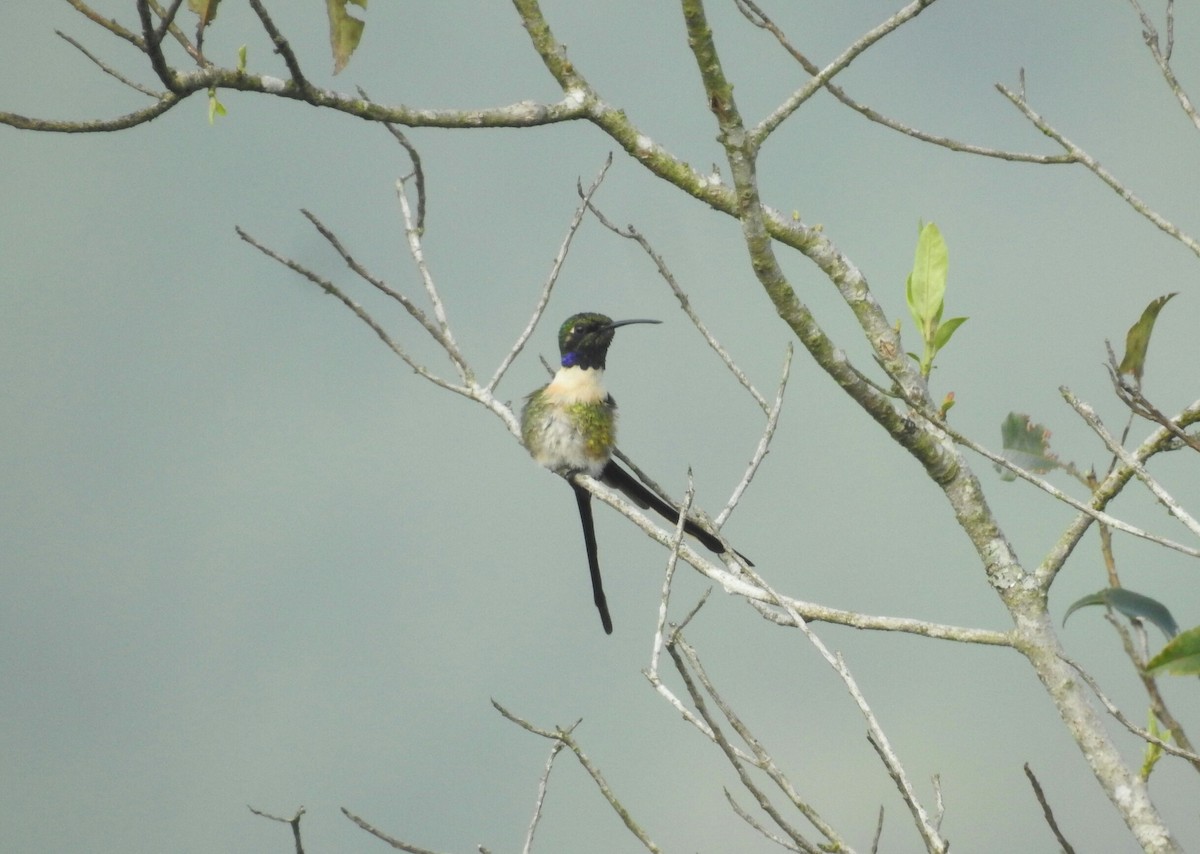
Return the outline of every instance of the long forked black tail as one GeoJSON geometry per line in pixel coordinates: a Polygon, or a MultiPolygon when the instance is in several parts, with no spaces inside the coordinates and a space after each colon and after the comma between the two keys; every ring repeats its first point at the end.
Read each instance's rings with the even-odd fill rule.
{"type": "Polygon", "coordinates": [[[598,558],[598,554],[591,503],[591,493],[575,483],[571,482],[578,506],[585,542],[595,606],[599,612],[605,634],[611,634],[613,629],[605,595],[603,590],[598,558]]]}
{"type": "MultiPolygon", "coordinates": [[[[619,491],[640,507],[653,510],[672,524],[677,524],[679,516],[679,508],[664,501],[630,473],[619,466],[615,460],[610,459],[598,478],[607,485],[619,491]]],[[[725,553],[726,549],[718,538],[690,519],[685,519],[683,530],[712,552],[719,555],[725,553]]],[[[754,566],[753,562],[737,551],[733,552],[749,566],[754,566]]]]}

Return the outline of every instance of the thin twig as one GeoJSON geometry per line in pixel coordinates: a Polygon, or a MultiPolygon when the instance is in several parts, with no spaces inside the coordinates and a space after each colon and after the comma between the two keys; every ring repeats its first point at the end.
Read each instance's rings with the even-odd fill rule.
{"type": "MultiPolygon", "coordinates": [[[[1150,711],[1160,722],[1166,726],[1179,749],[1191,753],[1196,752],[1184,728],[1167,707],[1158,686],[1156,676],[1146,670],[1146,663],[1149,657],[1146,627],[1143,620],[1131,616],[1128,626],[1120,620],[1111,608],[1106,608],[1105,619],[1117,633],[1122,642],[1123,650],[1131,662],[1147,693],[1150,711]]],[[[1192,766],[1200,771],[1200,762],[1193,761],[1192,766]]]]}
{"type": "Polygon", "coordinates": [[[889,774],[895,782],[903,800],[909,808],[919,833],[930,852],[945,852],[949,846],[938,830],[939,816],[932,820],[917,797],[901,763],[893,750],[887,737],[841,656],[830,651],[787,600],[777,594],[755,570],[747,568],[743,571],[785,610],[808,640],[842,680],[867,724],[869,741],[876,750],[889,774]]]}
{"type": "Polygon", "coordinates": [[[402,348],[396,343],[382,326],[360,305],[351,299],[329,280],[322,277],[295,261],[281,255],[258,241],[238,226],[234,228],[238,236],[264,254],[282,264],[320,287],[327,293],[335,297],[354,313],[358,318],[374,331],[387,347],[422,377],[445,389],[469,397],[475,396],[469,388],[454,384],[434,374],[418,363],[402,348]]]}
{"type": "Polygon", "coordinates": [[[760,146],[771,133],[801,105],[858,57],[883,38],[916,17],[936,0],[914,0],[876,27],[859,37],[836,58],[812,77],[810,81],[795,92],[756,126],[749,131],[751,141],[755,147],[760,146]]]}
{"type": "Polygon", "coordinates": [[[338,254],[354,273],[384,294],[399,303],[448,354],[453,361],[454,355],[438,326],[429,319],[425,312],[402,293],[394,289],[381,279],[374,275],[353,257],[330,228],[323,223],[317,216],[307,209],[302,209],[301,212],[338,254]]]}
{"type": "Polygon", "coordinates": [[[544,802],[548,789],[548,780],[556,758],[565,745],[560,741],[556,741],[553,745],[548,756],[544,771],[539,780],[537,795],[533,813],[522,850],[523,854],[531,854],[534,836],[541,817],[544,802]]]}
{"type": "Polygon", "coordinates": [[[884,821],[884,806],[881,804],[879,811],[874,835],[872,841],[871,850],[871,854],[878,854],[879,847],[884,821]]]}
{"type": "MultiPolygon", "coordinates": [[[[715,700],[728,720],[731,714],[725,712],[725,706],[701,667],[693,649],[676,633],[667,649],[698,713],[705,721],[713,734],[713,740],[722,751],[737,774],[742,785],[757,801],[758,805],[793,842],[807,854],[820,854],[820,848],[808,840],[799,829],[791,825],[749,775],[740,754],[724,735],[721,728],[709,710],[706,701],[695,683],[692,673],[704,684],[705,691],[715,700]]],[[[752,763],[756,767],[762,767],[759,757],[763,751],[757,742],[742,736],[756,756],[752,763]]]]}
{"type": "MultiPolygon", "coordinates": [[[[399,128],[396,124],[389,122],[384,122],[385,127],[393,137],[406,151],[409,156],[412,167],[412,173],[417,195],[417,210],[416,227],[419,234],[424,235],[427,202],[425,184],[425,176],[421,157],[418,149],[399,128]]],[[[369,97],[363,86],[357,86],[357,91],[364,101],[370,101],[369,97]]]]}
{"type": "Polygon", "coordinates": [[[628,829],[648,851],[661,854],[661,849],[655,844],[618,799],[601,772],[587,756],[573,736],[573,731],[579,722],[566,729],[560,728],[546,730],[518,717],[493,699],[491,704],[505,718],[531,733],[563,744],[572,751],[579,763],[592,778],[600,792],[628,829]]]}
{"type": "Polygon", "coordinates": [[[1036,799],[1042,808],[1045,819],[1060,846],[1065,854],[1074,854],[1074,849],[1062,833],[1056,821],[1051,808],[1046,798],[1043,789],[1027,761],[1023,767],[1033,789],[1036,799]]]}
{"type": "Polygon", "coordinates": [[[1133,723],[1100,688],[1095,679],[1078,663],[1060,653],[1059,657],[1076,671],[1084,682],[1088,685],[1110,715],[1130,732],[1149,743],[1154,744],[1166,752],[1189,761],[1192,765],[1200,769],[1200,754],[1182,748],[1162,739],[1145,729],[1133,723]]]}
{"type": "Polygon", "coordinates": [[[787,345],[780,381],[774,402],[768,414],[768,418],[758,444],[742,478],[733,491],[726,505],[713,522],[719,530],[735,509],[766,456],[777,427],[790,372],[790,367],[793,354],[793,346],[790,341],[787,345]]]}
{"type": "MultiPolygon", "coordinates": [[[[1109,373],[1115,394],[1130,409],[1132,413],[1159,424],[1171,432],[1174,436],[1194,450],[1200,451],[1200,437],[1188,434],[1149,401],[1141,390],[1140,385],[1126,380],[1121,371],[1110,342],[1105,341],[1109,359],[1105,366],[1109,373]]],[[[1122,438],[1122,445],[1127,437],[1127,429],[1122,438]]]]}
{"type": "Polygon", "coordinates": [[[311,86],[303,73],[298,60],[288,41],[282,34],[269,15],[261,0],[249,0],[251,6],[259,18],[274,47],[274,51],[282,57],[296,86],[303,91],[309,90],[311,86]]]}
{"type": "Polygon", "coordinates": [[[677,635],[676,639],[704,688],[731,726],[748,747],[756,759],[755,763],[784,794],[798,811],[831,843],[837,848],[845,850],[848,846],[831,825],[826,822],[814,808],[800,797],[790,780],[776,764],[772,755],[763,748],[761,743],[719,693],[706,672],[695,649],[677,635]]]}
{"type": "MultiPolygon", "coordinates": [[[[662,646],[657,635],[650,668],[644,670],[643,674],[657,693],[677,711],[684,720],[695,728],[707,739],[715,743],[716,737],[709,725],[684,704],[678,697],[663,681],[659,673],[659,663],[662,646]]],[[[705,604],[711,592],[711,587],[701,597],[681,622],[670,633],[674,636],[686,626],[705,604]]],[[[735,747],[738,757],[744,761],[754,763],[755,758],[735,747]]]]}
{"type": "Polygon", "coordinates": [[[1169,87],[1187,116],[1196,128],[1200,131],[1200,115],[1176,77],[1170,65],[1170,56],[1173,49],[1174,27],[1173,2],[1169,0],[1166,11],[1167,31],[1167,44],[1165,50],[1161,48],[1158,34],[1150,18],[1137,0],[1129,0],[1142,22],[1144,40],[1169,87]]]}
{"type": "Polygon", "coordinates": [[[89,51],[77,40],[59,30],[55,30],[56,35],[65,40],[101,69],[105,73],[138,92],[156,99],[161,99],[165,93],[152,90],[126,77],[105,63],[89,51]]]}
{"type": "Polygon", "coordinates": [[[66,0],[70,5],[94,23],[116,36],[125,40],[144,52],[145,46],[143,38],[120,24],[114,19],[107,18],[94,10],[81,0],[66,0]]]}
{"type": "Polygon", "coordinates": [[[1152,209],[1085,151],[1069,140],[1032,109],[1022,97],[1002,84],[996,84],[996,88],[1041,132],[1056,142],[1115,192],[1136,211],[1164,232],[1179,241],[1196,255],[1200,256],[1200,243],[1152,209]]]}
{"type": "MultiPolygon", "coordinates": [[[[922,131],[884,115],[849,96],[844,89],[828,80],[824,88],[842,103],[872,121],[915,139],[945,148],[952,151],[1016,162],[1026,162],[1038,164],[1065,164],[1075,162],[1071,155],[1050,155],[1015,152],[968,144],[954,139],[922,131]]],[[[739,10],[752,24],[771,33],[785,50],[801,65],[806,72],[814,77],[820,73],[821,69],[793,46],[777,24],[752,0],[735,0],[739,10]]]]}
{"type": "Polygon", "coordinates": [[[788,850],[798,852],[802,850],[794,844],[766,828],[737,803],[727,788],[723,789],[727,802],[737,816],[767,839],[788,850]]]}
{"type": "Polygon", "coordinates": [[[288,819],[270,814],[248,805],[248,809],[254,814],[268,819],[287,824],[291,827],[295,845],[295,854],[304,854],[300,830],[300,822],[301,818],[305,813],[305,809],[302,805],[297,811],[292,818],[288,819]]]}
{"type": "Polygon", "coordinates": [[[414,260],[433,311],[440,333],[437,339],[458,370],[463,382],[474,384],[474,374],[465,357],[460,351],[451,331],[445,308],[424,256],[421,232],[414,220],[402,179],[397,184],[397,195],[401,208],[410,255],[414,260]]]}
{"type": "Polygon", "coordinates": [[[1124,465],[1129,467],[1166,509],[1196,536],[1200,537],[1200,523],[1179,504],[1149,473],[1142,464],[1129,453],[1109,432],[1091,406],[1078,398],[1065,386],[1060,386],[1060,392],[1068,403],[1103,441],[1108,449],[1119,458],[1124,465]]]}
{"type": "Polygon", "coordinates": [[[399,840],[376,828],[365,820],[346,809],[342,806],[341,811],[351,821],[365,831],[379,839],[389,844],[392,848],[413,854],[440,854],[438,852],[399,840]]]}
{"type": "Polygon", "coordinates": [[[572,242],[582,222],[590,200],[602,183],[612,163],[612,155],[610,151],[602,166],[586,192],[580,191],[583,200],[580,205],[576,208],[552,265],[529,320],[485,387],[488,391],[493,391],[532,335],[546,308],[552,291],[564,264],[572,242]]]}
{"type": "MultiPolygon", "coordinates": [[[[651,658],[648,675],[652,675],[652,682],[658,678],[659,664],[662,650],[664,646],[671,587],[679,556],[679,548],[683,540],[685,524],[690,512],[695,493],[695,484],[689,468],[684,500],[681,506],[673,540],[664,573],[655,632],[653,637],[651,658]]],[[[696,611],[703,603],[706,595],[697,606],[696,611]]]]}
{"type": "Polygon", "coordinates": [[[715,337],[692,307],[689,296],[680,286],[661,255],[655,251],[645,236],[635,226],[630,225],[623,229],[618,226],[593,204],[589,204],[588,208],[606,228],[619,236],[635,241],[651,259],[655,264],[661,276],[668,284],[685,313],[734,377],[750,394],[766,414],[770,409],[764,397],[760,394],[723,346],[715,337]]]}
{"type": "MultiPolygon", "coordinates": [[[[1003,456],[991,451],[981,444],[958,432],[940,419],[933,417],[931,413],[922,413],[925,418],[932,419],[955,442],[972,450],[1057,499],[1095,520],[1113,528],[1193,557],[1200,557],[1200,549],[1195,549],[1155,535],[1122,521],[1087,503],[1077,500],[1044,479],[1013,463],[1003,456]]],[[[1092,502],[1098,501],[1094,495],[1092,502]]]]}
{"type": "MultiPolygon", "coordinates": [[[[1094,520],[1090,514],[1082,513],[1070,523],[1034,572],[1041,587],[1047,589],[1094,520]]],[[[1114,467],[1092,490],[1091,506],[1098,508],[1106,507],[1124,488],[1133,475],[1132,470],[1123,465],[1114,467]]],[[[1134,458],[1144,463],[1155,455],[1169,449],[1174,438],[1172,432],[1160,427],[1149,435],[1134,452],[1134,458]]],[[[1196,401],[1170,420],[1182,427],[1188,427],[1200,420],[1200,401],[1196,401]]]]}

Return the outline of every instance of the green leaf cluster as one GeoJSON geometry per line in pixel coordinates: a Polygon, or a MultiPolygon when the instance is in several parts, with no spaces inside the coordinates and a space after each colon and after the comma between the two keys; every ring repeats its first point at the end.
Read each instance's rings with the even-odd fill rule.
{"type": "Polygon", "coordinates": [[[913,354],[909,354],[919,362],[922,376],[926,378],[930,375],[936,354],[947,345],[952,335],[968,318],[958,317],[942,321],[948,266],[948,249],[935,223],[927,223],[920,228],[913,267],[907,279],[906,294],[908,306],[924,345],[923,355],[919,359],[913,354]]]}

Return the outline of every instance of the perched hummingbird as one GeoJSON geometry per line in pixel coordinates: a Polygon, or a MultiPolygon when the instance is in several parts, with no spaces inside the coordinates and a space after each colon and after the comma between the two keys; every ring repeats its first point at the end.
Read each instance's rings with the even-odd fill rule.
{"type": "MultiPolygon", "coordinates": [[[[641,323],[661,323],[656,320],[615,320],[598,313],[579,313],[568,318],[560,328],[558,338],[562,364],[550,382],[527,396],[521,417],[522,438],[532,457],[541,465],[567,477],[583,472],[618,490],[643,509],[652,509],[674,524],[678,519],[680,510],[661,499],[611,458],[616,440],[617,405],[602,384],[607,352],[618,326],[641,323]]],[[[612,634],[612,625],[601,581],[591,506],[591,494],[571,479],[582,523],[594,598],[605,632],[612,634]]],[[[685,531],[716,554],[727,551],[718,538],[691,520],[685,520],[685,531]]]]}

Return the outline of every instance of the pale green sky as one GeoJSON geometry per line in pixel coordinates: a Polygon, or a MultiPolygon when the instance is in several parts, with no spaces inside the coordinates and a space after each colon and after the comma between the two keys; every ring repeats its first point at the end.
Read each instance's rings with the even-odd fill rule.
{"type": "MultiPolygon", "coordinates": [[[[721,759],[645,683],[665,554],[607,509],[596,514],[615,635],[605,638],[592,607],[578,523],[568,487],[536,467],[494,417],[419,380],[334,300],[237,240],[234,224],[343,284],[437,371],[450,370],[411,323],[354,281],[298,211],[316,212],[374,272],[418,299],[421,287],[405,250],[393,183],[408,163],[382,128],[288,102],[223,92],[228,115],[210,127],[202,98],[128,133],[69,137],[0,130],[0,258],[0,650],[0,851],[290,852],[287,828],[250,816],[245,804],[286,815],[303,803],[306,850],[329,854],[381,847],[341,817],[343,805],[394,835],[439,851],[519,850],[549,745],[498,718],[489,697],[545,727],[584,719],[577,737],[652,837],[668,851],[772,851],[727,809],[720,790],[738,783],[721,759]]],[[[822,95],[803,108],[768,143],[760,167],[767,202],[818,224],[868,278],[880,303],[907,325],[903,288],[919,221],[937,221],[951,249],[948,315],[969,315],[934,375],[935,393],[956,392],[955,425],[995,448],[1006,412],[1028,411],[1053,430],[1057,450],[1085,467],[1108,458],[1057,394],[1063,383],[1121,425],[1101,361],[1150,299],[1177,289],[1152,346],[1148,392],[1169,412],[1196,398],[1196,259],[1132,212],[1084,170],[986,161],[930,148],[869,123],[822,95]]],[[[1167,216],[1195,234],[1196,139],[1143,48],[1138,20],[1124,2],[942,2],[860,59],[838,79],[860,100],[923,129],[1019,150],[1053,150],[992,87],[1025,70],[1030,103],[1167,216]]],[[[832,606],[1003,630],[1008,621],[938,491],[799,351],[774,451],[725,532],[783,592],[832,606]]],[[[820,636],[845,655],[924,799],[941,774],[946,834],[957,851],[1056,851],[1020,767],[1031,762],[1078,851],[1135,850],[1029,671],[1014,653],[822,626],[820,636]]],[[[609,359],[609,386],[622,404],[622,448],[676,494],[693,468],[699,505],[719,511],[759,438],[762,416],[714,358],[641,251],[588,221],[579,234],[542,326],[499,390],[514,403],[542,381],[559,319],[580,309],[665,322],[619,334],[609,359]]],[[[464,352],[488,376],[525,323],[576,204],[575,180],[589,181],[615,144],[586,124],[520,131],[411,131],[427,168],[430,202],[425,250],[464,352]]],[[[887,808],[883,850],[915,852],[920,844],[842,686],[799,635],[766,626],[745,603],[717,591],[689,633],[718,683],[815,806],[858,848],[868,850],[879,803],[887,808]]],[[[270,4],[315,83],[411,106],[472,107],[558,98],[508,3],[372,4],[360,56],[331,81],[322,3],[270,4]]],[[[736,223],[683,198],[619,151],[598,202],[616,222],[636,224],[655,244],[701,313],[764,394],[774,390],[788,336],[747,267],[736,223]]],[[[546,1],[543,9],[579,69],[658,142],[700,168],[723,158],[675,4],[623,2],[596,5],[546,1]]],[[[0,110],[76,119],[115,116],[144,103],[52,34],[61,28],[130,76],[154,85],[132,48],[92,27],[65,3],[0,4],[0,110]]],[[[601,854],[640,850],[572,760],[555,769],[537,850],[601,854]]],[[[756,120],[801,82],[799,68],[727,3],[709,10],[741,110],[756,120]]],[[[823,62],[895,9],[882,2],[805,2],[772,10],[800,48],[823,62]]],[[[1182,626],[1200,623],[1194,562],[1121,537],[1116,548],[1127,585],[1169,603],[1182,626]]],[[[988,498],[1024,561],[1035,565],[1071,514],[979,464],[988,498]]],[[[1074,615],[1063,640],[1139,722],[1145,702],[1099,613],[1074,615]]],[[[854,361],[873,370],[868,350],[838,295],[803,257],[782,253],[795,288],[854,361]]],[[[247,42],[251,70],[284,73],[245,4],[225,3],[205,48],[226,65],[247,42]]],[[[1168,762],[1151,790],[1185,847],[1200,844],[1193,777],[1168,762]]],[[[1091,534],[1053,589],[1054,612],[1106,583],[1091,534]]],[[[1197,26],[1179,11],[1177,74],[1200,93],[1197,26]]],[[[1187,536],[1138,493],[1116,508],[1129,520],[1179,540],[1187,536]]],[[[1158,464],[1169,489],[1200,507],[1194,463],[1181,455],[1158,464]]],[[[1175,713],[1196,724],[1195,682],[1165,683],[1175,713]]],[[[682,571],[672,605],[680,617],[709,583],[682,571]]],[[[96,5],[131,26],[133,2],[96,5]]]]}

